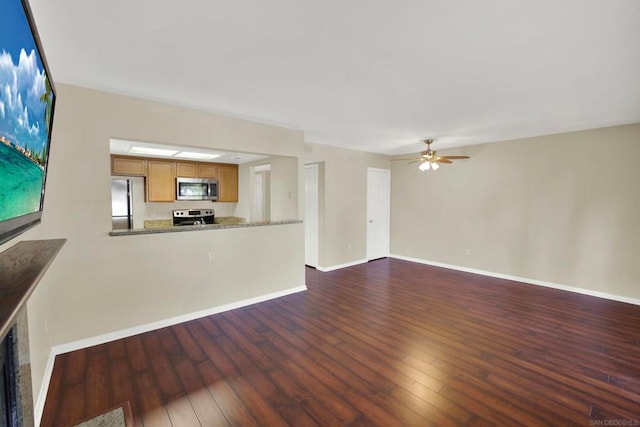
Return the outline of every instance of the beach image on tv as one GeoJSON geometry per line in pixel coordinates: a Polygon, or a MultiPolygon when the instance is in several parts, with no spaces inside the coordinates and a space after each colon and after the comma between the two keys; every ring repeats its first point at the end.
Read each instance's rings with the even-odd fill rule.
{"type": "Polygon", "coordinates": [[[40,210],[45,171],[53,101],[53,93],[20,1],[4,1],[3,20],[13,24],[0,26],[0,221],[35,212],[40,210]]]}

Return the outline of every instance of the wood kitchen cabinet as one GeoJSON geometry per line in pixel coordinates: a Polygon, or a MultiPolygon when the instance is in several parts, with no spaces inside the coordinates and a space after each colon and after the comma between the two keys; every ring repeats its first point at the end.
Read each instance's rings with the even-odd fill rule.
{"type": "Polygon", "coordinates": [[[218,202],[238,202],[238,165],[230,164],[218,164],[218,202]]]}
{"type": "Polygon", "coordinates": [[[152,202],[173,202],[176,198],[175,184],[176,170],[176,163],[172,161],[148,160],[148,171],[146,183],[147,191],[147,201],[152,202]]]}
{"type": "Polygon", "coordinates": [[[147,176],[147,160],[142,158],[119,156],[111,156],[111,175],[132,176],[147,176]]]}
{"type": "Polygon", "coordinates": [[[146,202],[174,202],[176,198],[176,192],[175,183],[176,177],[195,178],[214,178],[218,180],[218,202],[238,202],[238,165],[232,164],[164,160],[153,158],[135,157],[112,155],[111,160],[112,175],[135,176],[146,176],[146,202]]]}
{"type": "Polygon", "coordinates": [[[189,162],[176,162],[176,176],[179,177],[194,178],[198,177],[198,164],[189,162]]]}
{"type": "Polygon", "coordinates": [[[187,178],[218,178],[218,164],[216,163],[183,162],[176,162],[176,177],[187,178]]]}
{"type": "Polygon", "coordinates": [[[218,178],[218,170],[219,166],[218,164],[204,163],[198,163],[198,178],[218,178]]]}
{"type": "Polygon", "coordinates": [[[176,177],[199,178],[217,178],[218,174],[218,165],[213,163],[187,162],[176,162],[176,177]]]}

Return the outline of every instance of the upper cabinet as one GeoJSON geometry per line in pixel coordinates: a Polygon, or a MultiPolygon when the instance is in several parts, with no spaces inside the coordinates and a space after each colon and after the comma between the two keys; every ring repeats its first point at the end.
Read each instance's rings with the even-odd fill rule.
{"type": "Polygon", "coordinates": [[[218,180],[218,202],[238,202],[238,165],[232,164],[164,160],[161,159],[111,155],[112,175],[137,176],[146,176],[146,193],[148,202],[172,202],[176,200],[175,177],[196,178],[214,178],[218,180]]]}
{"type": "Polygon", "coordinates": [[[112,175],[137,176],[147,176],[147,160],[142,158],[135,157],[115,156],[111,156],[111,171],[112,175]]]}
{"type": "Polygon", "coordinates": [[[198,171],[198,164],[193,162],[176,162],[176,177],[196,178],[198,171]]]}
{"type": "Polygon", "coordinates": [[[218,164],[211,163],[191,162],[176,162],[176,177],[195,178],[218,178],[218,164]]]}
{"type": "Polygon", "coordinates": [[[230,164],[218,164],[218,201],[223,202],[238,202],[238,165],[230,164]]]}
{"type": "Polygon", "coordinates": [[[176,165],[174,161],[148,160],[148,173],[146,185],[147,189],[147,201],[152,202],[172,202],[176,200],[175,181],[175,171],[176,165]]]}
{"type": "Polygon", "coordinates": [[[218,178],[218,171],[220,166],[218,164],[204,163],[198,163],[198,178],[218,178]]]}

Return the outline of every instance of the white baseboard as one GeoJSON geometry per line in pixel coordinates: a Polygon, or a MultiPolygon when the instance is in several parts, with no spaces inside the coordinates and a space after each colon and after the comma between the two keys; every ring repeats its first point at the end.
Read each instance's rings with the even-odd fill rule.
{"type": "Polygon", "coordinates": [[[52,347],[49,356],[45,370],[43,381],[34,409],[35,425],[40,425],[46,398],[56,356],[65,353],[136,335],[158,329],[219,313],[243,307],[307,290],[307,286],[303,285],[264,295],[182,315],[109,333],[52,347]]]}
{"type": "Polygon", "coordinates": [[[322,272],[328,272],[340,269],[357,265],[366,263],[368,261],[364,259],[361,260],[359,260],[347,263],[331,266],[327,267],[317,266],[316,269],[322,272]]]}
{"type": "Polygon", "coordinates": [[[522,277],[471,268],[426,260],[394,254],[388,255],[393,258],[435,266],[497,278],[505,279],[530,284],[557,289],[606,299],[638,305],[640,305],[640,299],[636,299],[618,295],[612,294],[576,287],[522,277]]]}

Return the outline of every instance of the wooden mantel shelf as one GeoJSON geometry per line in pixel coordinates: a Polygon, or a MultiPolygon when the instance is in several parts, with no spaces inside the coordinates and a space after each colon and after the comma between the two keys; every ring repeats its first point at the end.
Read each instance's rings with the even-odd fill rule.
{"type": "Polygon", "coordinates": [[[15,322],[17,315],[26,302],[50,264],[66,241],[66,239],[22,241],[0,253],[0,342],[4,338],[15,322]]]}

